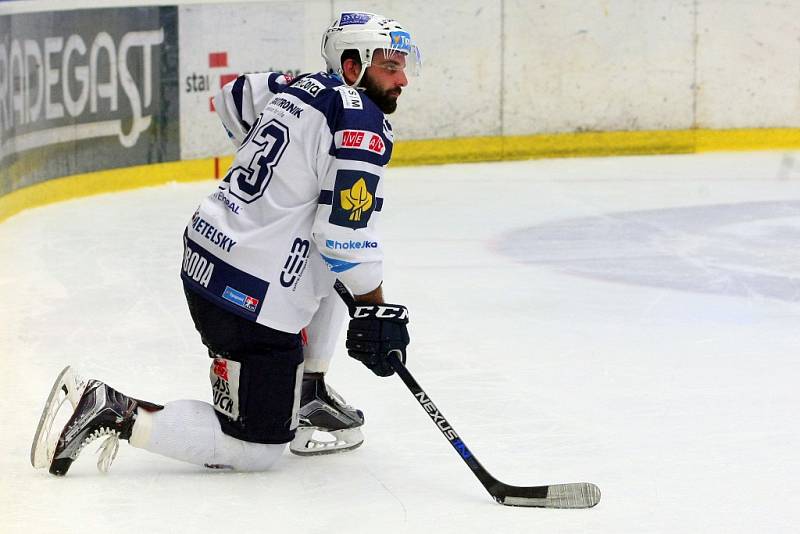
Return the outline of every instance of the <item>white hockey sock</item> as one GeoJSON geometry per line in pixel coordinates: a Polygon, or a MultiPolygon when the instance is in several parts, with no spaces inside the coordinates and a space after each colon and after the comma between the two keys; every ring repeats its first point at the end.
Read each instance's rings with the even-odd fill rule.
{"type": "Polygon", "coordinates": [[[311,373],[326,373],[329,368],[331,359],[338,343],[341,330],[348,316],[347,308],[338,296],[332,293],[321,300],[319,308],[306,328],[307,344],[304,348],[304,371],[311,373]]]}
{"type": "Polygon", "coordinates": [[[212,406],[204,402],[193,400],[180,400],[167,403],[163,410],[151,413],[139,408],[130,440],[130,445],[161,455],[198,465],[230,467],[238,471],[261,471],[269,469],[281,455],[286,444],[261,444],[241,441],[223,433],[212,406]]]}

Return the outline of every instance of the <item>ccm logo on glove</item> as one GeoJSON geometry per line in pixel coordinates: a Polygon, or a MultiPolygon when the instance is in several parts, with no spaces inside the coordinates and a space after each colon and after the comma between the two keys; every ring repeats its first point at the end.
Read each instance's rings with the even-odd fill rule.
{"type": "Polygon", "coordinates": [[[383,304],[384,305],[356,306],[351,315],[351,319],[364,319],[369,318],[402,320],[408,321],[408,311],[404,306],[398,305],[383,304]]]}

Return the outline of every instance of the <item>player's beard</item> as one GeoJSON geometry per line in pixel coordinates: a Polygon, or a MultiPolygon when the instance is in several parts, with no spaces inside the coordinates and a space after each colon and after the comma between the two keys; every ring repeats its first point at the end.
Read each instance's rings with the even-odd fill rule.
{"type": "Polygon", "coordinates": [[[384,90],[377,85],[366,72],[361,84],[364,88],[367,95],[379,108],[384,114],[391,114],[397,109],[397,99],[402,91],[402,88],[398,86],[384,90]]]}

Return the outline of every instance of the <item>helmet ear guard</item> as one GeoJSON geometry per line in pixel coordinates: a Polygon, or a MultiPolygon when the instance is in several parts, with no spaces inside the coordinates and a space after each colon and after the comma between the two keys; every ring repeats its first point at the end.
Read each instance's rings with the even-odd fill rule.
{"type": "Polygon", "coordinates": [[[374,54],[377,49],[383,49],[387,56],[397,53],[405,54],[406,68],[409,74],[418,76],[421,66],[421,55],[410,34],[396,21],[373,13],[355,12],[342,12],[331,24],[324,34],[321,43],[321,54],[326,63],[328,72],[337,74],[345,83],[342,64],[342,55],[345,50],[357,50],[362,66],[361,73],[352,86],[357,86],[367,68],[371,66],[374,54]]]}

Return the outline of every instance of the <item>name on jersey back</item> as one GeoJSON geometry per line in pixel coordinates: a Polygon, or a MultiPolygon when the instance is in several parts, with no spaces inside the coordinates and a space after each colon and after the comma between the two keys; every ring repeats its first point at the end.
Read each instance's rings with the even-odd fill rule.
{"type": "Polygon", "coordinates": [[[230,252],[233,247],[238,243],[229,237],[202,218],[199,215],[195,214],[192,221],[191,227],[200,235],[213,244],[219,247],[226,252],[230,252]]]}

